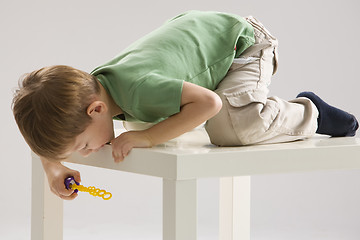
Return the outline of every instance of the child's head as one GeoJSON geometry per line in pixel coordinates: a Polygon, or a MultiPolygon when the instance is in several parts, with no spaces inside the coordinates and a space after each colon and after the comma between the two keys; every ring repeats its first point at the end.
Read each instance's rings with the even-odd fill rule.
{"type": "Polygon", "coordinates": [[[14,97],[13,102],[13,111],[15,119],[22,134],[28,144],[33,151],[40,156],[60,161],[63,155],[73,143],[75,138],[85,130],[91,122],[91,118],[87,113],[88,106],[93,102],[95,98],[100,92],[100,86],[95,77],[87,73],[68,66],[50,66],[30,73],[24,76],[14,97]]]}

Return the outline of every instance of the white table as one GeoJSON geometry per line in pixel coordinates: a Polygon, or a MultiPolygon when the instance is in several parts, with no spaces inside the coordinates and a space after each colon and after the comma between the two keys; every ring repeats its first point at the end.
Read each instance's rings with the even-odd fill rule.
{"type": "MultiPolygon", "coordinates": [[[[204,129],[196,129],[164,144],[148,149],[133,149],[125,161],[121,163],[113,163],[110,146],[106,146],[98,152],[91,155],[85,159],[76,153],[70,158],[69,162],[103,168],[149,175],[163,178],[163,240],[197,240],[197,194],[196,183],[198,178],[216,177],[220,178],[219,234],[221,240],[250,240],[250,176],[257,174],[282,173],[342,169],[360,169],[360,138],[337,138],[317,137],[303,141],[288,143],[241,147],[228,147],[220,148],[210,144],[204,129]]],[[[63,240],[63,205],[62,200],[54,196],[50,191],[38,156],[32,154],[33,161],[32,178],[32,220],[31,240],[63,240]]]]}

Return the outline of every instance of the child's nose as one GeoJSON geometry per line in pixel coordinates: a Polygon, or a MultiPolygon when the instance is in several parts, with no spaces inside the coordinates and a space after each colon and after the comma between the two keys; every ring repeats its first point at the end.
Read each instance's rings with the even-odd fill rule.
{"type": "Polygon", "coordinates": [[[94,152],[98,152],[105,144],[104,144],[99,147],[93,150],[94,152]]]}

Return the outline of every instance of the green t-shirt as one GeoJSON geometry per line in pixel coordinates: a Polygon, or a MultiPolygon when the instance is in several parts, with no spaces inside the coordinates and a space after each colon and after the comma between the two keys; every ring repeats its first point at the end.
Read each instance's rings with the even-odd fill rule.
{"type": "Polygon", "coordinates": [[[94,69],[91,73],[98,78],[100,82],[124,112],[126,121],[158,122],[180,111],[181,96],[183,81],[189,82],[214,90],[218,84],[224,77],[231,65],[234,58],[239,56],[243,51],[255,42],[253,29],[251,25],[240,16],[216,12],[191,11],[180,15],[168,21],[164,25],[135,42],[110,61],[94,69]]]}

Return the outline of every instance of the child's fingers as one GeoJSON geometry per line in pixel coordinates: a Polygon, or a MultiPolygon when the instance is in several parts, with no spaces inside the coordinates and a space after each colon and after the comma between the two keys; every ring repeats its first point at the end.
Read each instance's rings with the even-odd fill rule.
{"type": "Polygon", "coordinates": [[[78,193],[74,192],[72,194],[68,196],[62,195],[60,195],[60,198],[64,200],[71,200],[75,199],[78,195],[78,193]]]}
{"type": "Polygon", "coordinates": [[[81,181],[81,177],[80,172],[76,171],[74,171],[73,176],[76,182],[80,183],[81,181]]]}
{"type": "Polygon", "coordinates": [[[134,145],[131,139],[127,139],[129,135],[122,134],[117,138],[112,140],[111,143],[113,144],[111,144],[113,151],[112,150],[112,155],[115,161],[115,162],[119,162],[123,161],[125,157],[129,154],[134,145]]]}
{"type": "Polygon", "coordinates": [[[124,145],[122,149],[123,155],[125,157],[129,154],[133,147],[132,144],[128,144],[124,145]]]}
{"type": "Polygon", "coordinates": [[[56,195],[62,199],[67,200],[71,200],[77,197],[77,193],[73,192],[75,191],[71,189],[66,189],[65,184],[64,187],[58,187],[57,189],[55,188],[51,188],[51,191],[56,195]]]}
{"type": "Polygon", "coordinates": [[[112,155],[115,162],[119,162],[123,161],[124,157],[123,155],[116,152],[117,151],[112,151],[112,155]]]}
{"type": "Polygon", "coordinates": [[[127,155],[128,157],[128,155],[130,152],[132,148],[130,145],[125,145],[124,147],[123,145],[120,151],[117,151],[113,150],[112,155],[115,161],[115,162],[119,162],[124,160],[127,155]]]}

